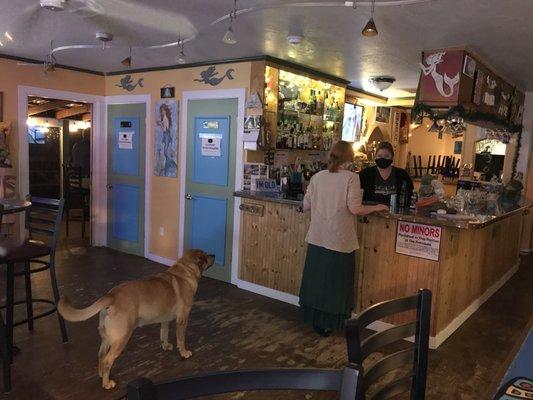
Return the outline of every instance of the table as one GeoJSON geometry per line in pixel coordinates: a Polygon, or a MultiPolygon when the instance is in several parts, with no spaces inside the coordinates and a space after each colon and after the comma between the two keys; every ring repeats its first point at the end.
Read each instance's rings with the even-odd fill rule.
{"type": "Polygon", "coordinates": [[[4,206],[3,214],[11,214],[20,212],[24,211],[31,206],[31,202],[27,200],[15,199],[0,199],[0,204],[4,206]]]}

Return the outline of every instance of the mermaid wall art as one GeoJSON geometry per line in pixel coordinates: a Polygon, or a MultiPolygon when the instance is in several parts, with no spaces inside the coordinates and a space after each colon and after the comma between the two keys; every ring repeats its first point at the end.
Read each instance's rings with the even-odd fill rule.
{"type": "Polygon", "coordinates": [[[156,109],[155,144],[154,173],[156,176],[177,177],[178,121],[178,102],[174,100],[161,100],[156,103],[156,109]]]}

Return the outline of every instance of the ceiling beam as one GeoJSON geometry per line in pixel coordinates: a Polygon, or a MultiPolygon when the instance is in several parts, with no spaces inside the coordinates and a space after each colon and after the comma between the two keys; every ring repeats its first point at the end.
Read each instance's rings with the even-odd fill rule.
{"type": "Polygon", "coordinates": [[[30,105],[28,108],[28,116],[32,116],[45,112],[60,108],[62,108],[67,105],[71,103],[71,101],[59,100],[54,100],[49,102],[37,105],[30,105]]]}
{"type": "Polygon", "coordinates": [[[87,114],[83,114],[81,118],[83,122],[84,121],[90,121],[92,120],[92,116],[91,113],[85,113],[87,114]]]}
{"type": "Polygon", "coordinates": [[[56,112],[55,117],[57,119],[64,119],[82,114],[90,113],[91,109],[91,105],[81,105],[83,106],[79,106],[73,107],[63,110],[56,112]]]}

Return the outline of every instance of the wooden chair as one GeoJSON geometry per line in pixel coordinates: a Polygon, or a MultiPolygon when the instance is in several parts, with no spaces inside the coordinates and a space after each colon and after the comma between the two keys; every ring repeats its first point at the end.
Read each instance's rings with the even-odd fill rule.
{"type": "Polygon", "coordinates": [[[89,206],[88,201],[89,193],[89,189],[82,187],[82,171],[81,167],[75,167],[67,165],[63,165],[64,194],[66,219],[66,235],[68,236],[69,232],[70,212],[73,209],[82,209],[81,224],[82,239],[85,235],[85,223],[87,219],[89,206]]]}
{"type": "Polygon", "coordinates": [[[227,371],[202,374],[162,383],[156,384],[144,377],[127,384],[127,400],[175,400],[188,399],[218,394],[247,391],[286,390],[335,391],[340,393],[340,400],[359,400],[360,382],[359,366],[349,363],[343,370],[295,369],[275,369],[253,370],[227,371]]]}
{"type": "Polygon", "coordinates": [[[411,374],[395,380],[378,389],[371,399],[376,400],[387,399],[410,390],[410,400],[421,400],[425,398],[431,305],[432,292],[426,289],[420,289],[417,295],[383,302],[373,305],[346,322],[346,333],[348,356],[349,362],[361,365],[368,356],[383,347],[406,338],[414,336],[414,344],[408,348],[385,356],[363,373],[362,395],[366,400],[366,394],[369,388],[373,385],[385,374],[405,365],[412,364],[411,374]],[[361,337],[362,332],[368,325],[385,317],[410,310],[416,310],[416,320],[405,324],[399,325],[383,331],[375,333],[365,339],[361,337]]]}
{"type": "MultiPolygon", "coordinates": [[[[0,264],[7,265],[6,290],[6,304],[0,307],[6,310],[6,359],[11,363],[13,358],[13,327],[27,323],[28,330],[32,331],[34,321],[57,312],[57,305],[60,297],[55,272],[55,258],[56,246],[59,235],[64,203],[63,199],[59,200],[35,197],[31,199],[32,205],[26,212],[25,224],[30,236],[29,240],[22,243],[16,241],[7,241],[3,243],[3,252],[0,256],[0,264]],[[33,298],[31,286],[31,274],[49,270],[54,300],[33,298]],[[24,276],[26,296],[24,300],[14,301],[14,280],[15,276],[24,276]],[[26,305],[27,318],[20,321],[14,322],[14,306],[22,304],[26,305]],[[52,305],[49,309],[37,315],[33,315],[33,303],[42,303],[52,305]],[[49,238],[49,244],[35,240],[35,236],[49,238]],[[14,271],[17,263],[24,263],[24,268],[20,271],[14,271]],[[39,266],[32,269],[31,264],[36,264],[39,266]]],[[[63,342],[68,342],[67,332],[63,318],[57,313],[63,342]]]]}

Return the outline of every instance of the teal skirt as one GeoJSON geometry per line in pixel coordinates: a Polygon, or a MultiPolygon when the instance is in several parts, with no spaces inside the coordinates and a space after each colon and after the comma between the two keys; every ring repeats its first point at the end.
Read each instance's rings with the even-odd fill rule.
{"type": "Polygon", "coordinates": [[[305,322],[310,325],[321,330],[336,331],[343,329],[345,320],[350,318],[354,303],[355,252],[349,253],[343,253],[327,249],[316,245],[308,244],[306,259],[299,296],[300,312],[305,322]]]}

